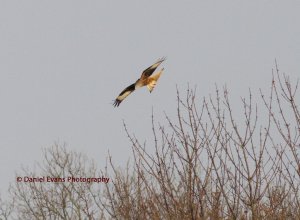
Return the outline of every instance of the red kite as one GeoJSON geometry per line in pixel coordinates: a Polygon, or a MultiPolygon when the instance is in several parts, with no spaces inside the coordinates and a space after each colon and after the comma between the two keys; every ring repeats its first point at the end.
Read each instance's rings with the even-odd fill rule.
{"type": "Polygon", "coordinates": [[[116,99],[115,99],[113,104],[115,108],[116,107],[119,106],[122,101],[130,94],[136,89],[144,86],[148,86],[147,87],[150,92],[151,93],[155,86],[158,80],[164,69],[164,68],[154,74],[153,73],[156,69],[166,58],[164,57],[160,59],[155,63],[143,71],[140,78],[134,83],[129,86],[122,91],[116,99]]]}

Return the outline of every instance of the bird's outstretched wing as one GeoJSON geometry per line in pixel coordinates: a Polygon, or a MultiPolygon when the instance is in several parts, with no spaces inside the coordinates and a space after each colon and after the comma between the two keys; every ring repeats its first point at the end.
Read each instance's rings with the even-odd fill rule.
{"type": "Polygon", "coordinates": [[[118,107],[123,100],[130,94],[135,90],[135,83],[131,85],[124,89],[114,101],[113,105],[114,107],[118,107]]]}
{"type": "Polygon", "coordinates": [[[163,57],[161,58],[155,63],[143,71],[142,76],[141,74],[141,78],[147,78],[152,75],[152,74],[161,63],[166,60],[166,57],[163,57]]]}

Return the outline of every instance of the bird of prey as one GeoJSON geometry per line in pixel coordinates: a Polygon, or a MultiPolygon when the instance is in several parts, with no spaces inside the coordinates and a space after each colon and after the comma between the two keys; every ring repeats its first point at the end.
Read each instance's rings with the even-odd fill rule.
{"type": "Polygon", "coordinates": [[[156,68],[167,58],[163,57],[142,72],[141,76],[137,81],[126,88],[124,89],[114,101],[113,106],[115,107],[119,106],[122,101],[130,94],[136,89],[144,86],[148,86],[147,87],[150,92],[151,93],[155,86],[158,80],[164,69],[165,68],[163,68],[154,74],[153,74],[156,69],[156,68]]]}

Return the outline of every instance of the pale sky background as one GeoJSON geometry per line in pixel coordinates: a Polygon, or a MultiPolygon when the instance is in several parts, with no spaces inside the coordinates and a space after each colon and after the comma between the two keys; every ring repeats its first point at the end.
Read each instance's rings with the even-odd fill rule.
{"type": "MultiPolygon", "coordinates": [[[[131,146],[122,124],[124,119],[131,133],[135,133],[138,139],[151,141],[151,109],[161,124],[165,124],[164,112],[172,116],[176,111],[176,84],[184,95],[188,83],[192,86],[197,85],[198,97],[200,99],[214,92],[215,82],[221,87],[226,84],[232,95],[238,97],[247,93],[249,86],[253,91],[270,86],[271,72],[276,57],[280,69],[295,79],[300,76],[300,1],[253,0],[249,1],[188,1],[170,0],[162,1],[128,0],[124,1],[100,0],[96,1],[54,0],[49,1],[31,0],[22,1],[0,0],[0,193],[7,191],[9,183],[15,181],[15,171],[20,170],[21,166],[32,167],[34,162],[42,159],[42,148],[50,146],[56,141],[67,144],[67,148],[81,152],[97,161],[99,168],[104,168],[108,149],[117,165],[125,164],[131,154],[131,146]],[[166,69],[152,95],[144,88],[137,90],[122,103],[119,108],[113,108],[112,101],[124,88],[139,78],[142,71],[162,56],[167,56],[167,60],[162,66],[166,69]]],[[[233,107],[240,107],[238,103],[233,107]]]]}

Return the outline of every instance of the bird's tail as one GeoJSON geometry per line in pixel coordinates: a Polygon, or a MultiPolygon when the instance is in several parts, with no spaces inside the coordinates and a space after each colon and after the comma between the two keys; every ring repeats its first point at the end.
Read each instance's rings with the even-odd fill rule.
{"type": "Polygon", "coordinates": [[[149,78],[149,82],[147,83],[147,87],[150,93],[152,92],[157,83],[157,82],[164,70],[164,68],[161,69],[161,70],[150,77],[149,78]]]}

